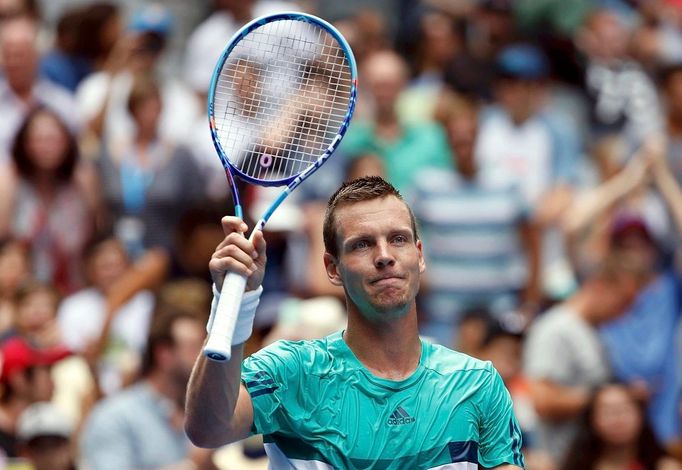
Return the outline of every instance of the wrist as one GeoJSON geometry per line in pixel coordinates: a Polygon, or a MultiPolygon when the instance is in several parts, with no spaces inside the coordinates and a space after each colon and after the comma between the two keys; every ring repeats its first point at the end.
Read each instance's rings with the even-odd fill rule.
{"type": "MultiPolygon", "coordinates": [[[[248,340],[252,332],[255,315],[263,289],[261,285],[257,289],[245,292],[242,299],[236,321],[232,342],[231,346],[242,344],[248,340]]],[[[215,317],[219,301],[221,294],[213,283],[212,289],[213,293],[213,297],[209,319],[207,325],[207,332],[210,332],[214,317],[215,317]]]]}

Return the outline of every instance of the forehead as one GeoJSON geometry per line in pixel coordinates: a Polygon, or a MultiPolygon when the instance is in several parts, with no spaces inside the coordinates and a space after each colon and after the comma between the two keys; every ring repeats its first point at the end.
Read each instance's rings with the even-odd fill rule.
{"type": "Polygon", "coordinates": [[[366,201],[348,203],[338,207],[335,216],[338,236],[342,239],[362,233],[370,233],[383,231],[389,229],[411,229],[411,219],[409,211],[405,203],[396,197],[391,195],[366,201]]]}

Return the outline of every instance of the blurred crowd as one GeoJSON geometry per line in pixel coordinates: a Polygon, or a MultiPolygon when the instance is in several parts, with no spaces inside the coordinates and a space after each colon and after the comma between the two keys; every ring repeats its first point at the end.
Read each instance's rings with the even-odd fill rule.
{"type": "MultiPolygon", "coordinates": [[[[355,117],[336,155],[277,211],[267,226],[268,268],[254,334],[246,345],[250,353],[277,339],[314,339],[345,327],[343,293],[326,281],[321,224],[327,197],[345,179],[368,174],[381,174],[397,187],[414,210],[428,265],[418,301],[421,333],[431,340],[494,363],[509,389],[522,430],[528,469],[682,469],[682,256],[682,1],[674,0],[393,0],[391,11],[375,10],[371,0],[364,0],[331,20],[350,43],[359,66],[359,96],[355,117]]],[[[287,9],[323,14],[329,6],[320,0],[219,0],[195,2],[203,18],[186,37],[171,42],[180,19],[164,2],[66,1],[57,21],[47,21],[38,0],[0,0],[0,469],[235,469],[266,468],[258,437],[215,451],[191,447],[182,429],[185,388],[193,362],[200,350],[211,300],[208,260],[223,236],[218,220],[233,210],[224,172],[212,146],[205,109],[211,74],[224,45],[239,27],[259,15],[287,9]],[[183,58],[172,71],[161,65],[169,52],[183,58]]],[[[251,224],[279,192],[242,185],[246,219],[251,224]]]]}

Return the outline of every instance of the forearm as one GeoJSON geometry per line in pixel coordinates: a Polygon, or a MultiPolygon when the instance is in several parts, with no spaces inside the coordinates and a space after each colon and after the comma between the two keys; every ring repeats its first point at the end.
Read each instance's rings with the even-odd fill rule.
{"type": "Polygon", "coordinates": [[[159,285],[164,281],[167,274],[170,262],[169,257],[165,250],[159,248],[148,250],[139,261],[134,264],[123,276],[110,286],[107,292],[107,306],[108,310],[113,311],[117,310],[139,292],[146,289],[152,289],[159,285]]]}
{"type": "Polygon", "coordinates": [[[578,232],[595,220],[598,216],[609,208],[633,189],[635,185],[627,173],[622,172],[620,173],[582,197],[578,197],[564,215],[562,225],[569,235],[578,232]]]}
{"type": "Polygon", "coordinates": [[[659,170],[655,172],[655,181],[663,197],[666,202],[675,224],[678,230],[682,233],[682,190],[672,173],[667,170],[659,170]]]}
{"type": "Polygon", "coordinates": [[[218,447],[243,437],[239,431],[245,427],[243,423],[239,422],[240,417],[235,413],[239,397],[241,376],[241,364],[243,357],[243,345],[237,345],[232,347],[231,359],[226,362],[218,362],[210,360],[201,355],[196,362],[189,381],[187,393],[185,424],[185,431],[194,444],[200,447],[218,447]]]}
{"type": "Polygon", "coordinates": [[[564,386],[545,381],[539,381],[531,384],[531,394],[534,405],[537,412],[542,418],[552,420],[559,420],[573,418],[581,414],[589,401],[589,390],[585,388],[564,386]]]}
{"type": "Polygon", "coordinates": [[[529,222],[522,226],[521,231],[521,235],[526,255],[528,270],[528,277],[526,285],[524,303],[531,304],[539,304],[542,295],[541,280],[541,242],[540,244],[541,232],[539,228],[536,224],[529,222]]]}

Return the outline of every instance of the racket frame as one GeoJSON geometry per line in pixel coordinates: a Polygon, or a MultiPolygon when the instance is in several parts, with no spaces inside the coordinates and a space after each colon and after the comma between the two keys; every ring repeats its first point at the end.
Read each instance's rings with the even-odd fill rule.
{"type": "MultiPolygon", "coordinates": [[[[209,88],[208,99],[208,110],[209,126],[214,146],[223,165],[232,192],[235,214],[238,218],[243,219],[243,213],[236,184],[236,177],[248,183],[263,186],[286,186],[281,193],[264,213],[252,231],[251,241],[256,230],[262,230],[270,217],[291,192],[325,163],[338,147],[349,126],[355,107],[357,96],[357,66],[349,44],[336,28],[329,23],[315,16],[300,12],[282,12],[257,18],[248,23],[235,33],[224,49],[215,67],[209,88]],[[214,116],[214,102],[216,90],[224,64],[232,51],[242,39],[256,29],[269,23],[282,20],[302,21],[320,27],[331,35],[339,44],[347,60],[351,77],[348,107],[345,116],[336,136],[319,158],[300,173],[284,179],[266,181],[253,178],[241,171],[229,161],[220,142],[214,116]]],[[[246,278],[235,273],[227,273],[217,311],[208,324],[209,334],[207,343],[202,353],[211,360],[222,362],[230,360],[231,344],[220,344],[218,337],[231,340],[236,320],[236,314],[243,294],[246,278]],[[215,328],[223,333],[212,339],[215,319],[220,325],[215,328]],[[230,318],[217,318],[226,313],[230,318]],[[232,304],[229,308],[223,304],[232,304]],[[223,300],[223,296],[231,298],[223,300]],[[226,329],[232,330],[224,334],[226,329]]]]}

